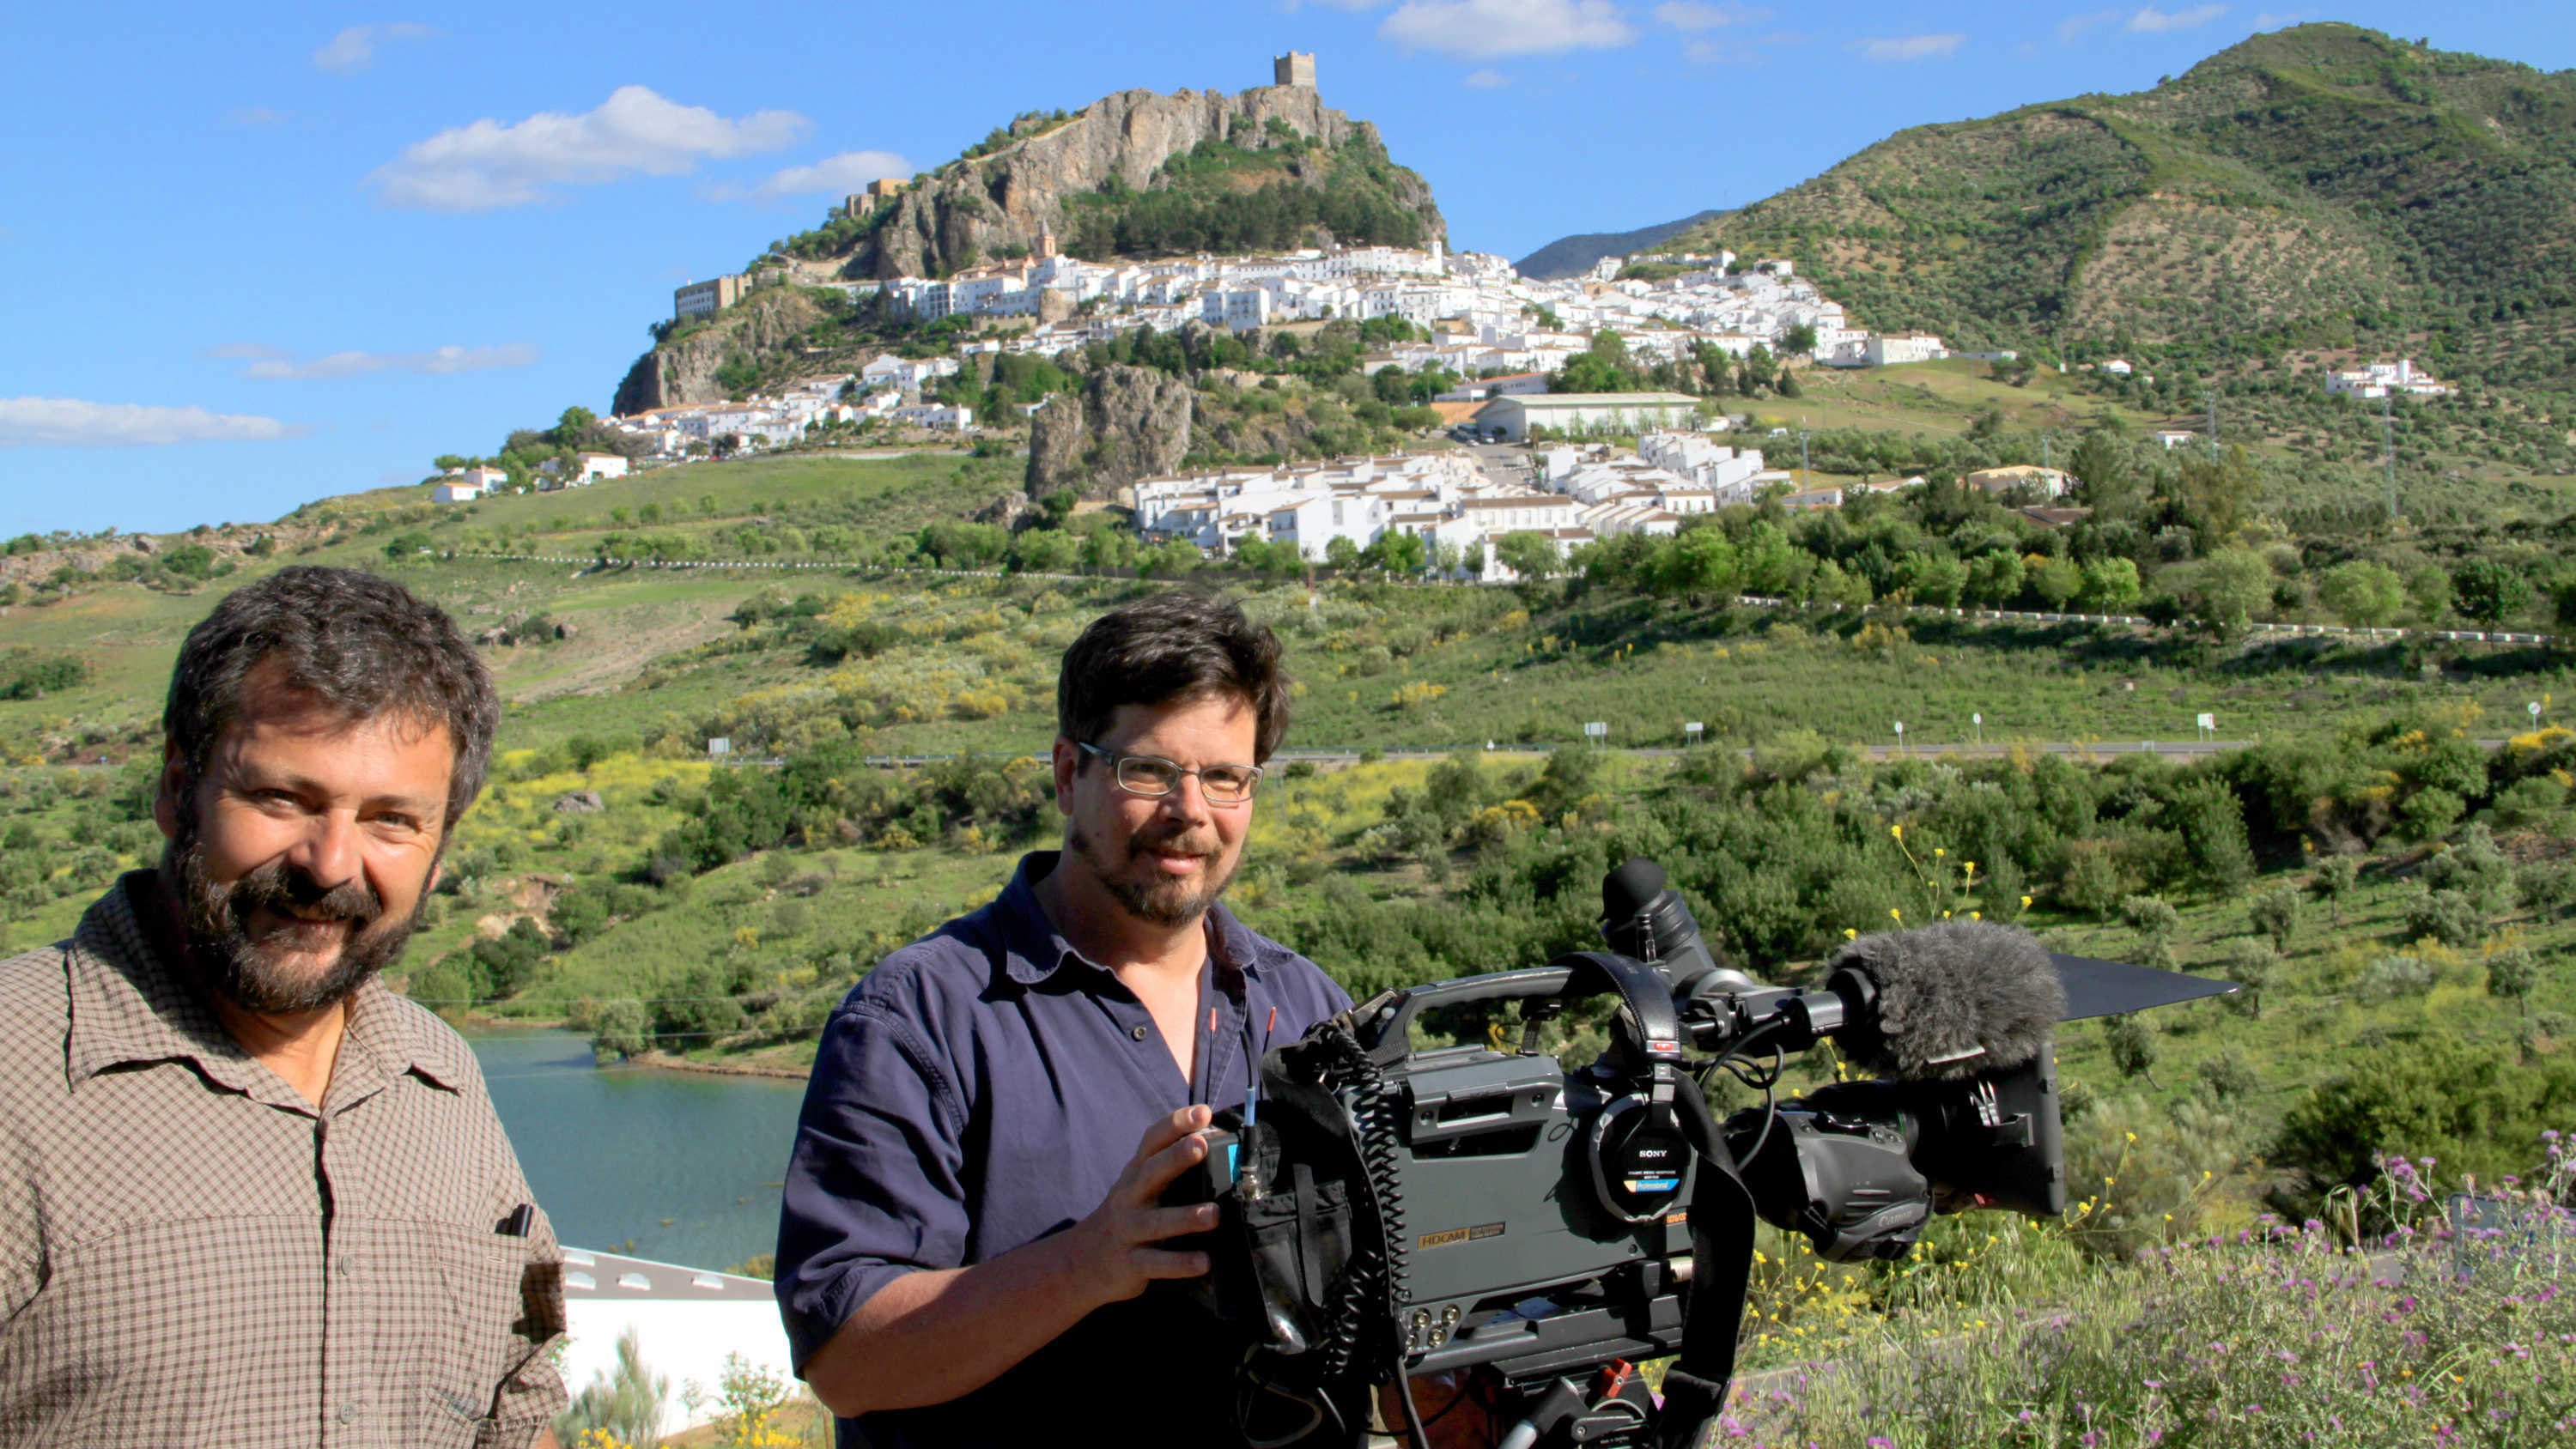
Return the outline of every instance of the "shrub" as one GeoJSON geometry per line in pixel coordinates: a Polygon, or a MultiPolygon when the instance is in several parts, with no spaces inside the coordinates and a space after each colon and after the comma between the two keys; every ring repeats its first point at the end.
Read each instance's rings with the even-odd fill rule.
{"type": "Polygon", "coordinates": [[[2178,910],[2168,902],[2154,896],[2131,896],[2120,902],[2122,922],[2150,943],[2167,942],[2179,928],[2180,920],[2178,910]]]}
{"type": "Polygon", "coordinates": [[[2231,942],[2225,967],[2227,978],[2239,984],[2243,989],[2222,999],[2229,1009],[2259,1019],[2265,994],[2278,977],[2279,958],[2271,946],[2262,939],[2245,938],[2231,942]]]}
{"type": "Polygon", "coordinates": [[[2566,858],[2547,865],[2530,867],[2521,873],[2520,894],[2525,905],[2547,917],[2576,906],[2576,858],[2566,858]]]}
{"type": "Polygon", "coordinates": [[[2537,955],[2527,946],[2517,944],[2495,953],[2487,959],[2487,989],[2493,997],[2515,1001],[2524,1013],[2528,1014],[2529,998],[2541,980],[2541,970],[2537,955]]]}
{"type": "Polygon", "coordinates": [[[2487,1182],[2524,1167],[2529,1144],[2576,1112],[2576,1062],[2554,1058],[2519,1067],[2497,1048],[2431,1036],[2415,1042],[2372,1049],[2349,1072],[2316,1088],[2288,1113],[2269,1159],[2304,1172],[2311,1190],[2371,1182],[2380,1155],[2432,1157],[2445,1178],[2473,1174],[2487,1182]]]}
{"type": "Polygon", "coordinates": [[[2458,892],[2488,916],[2503,911],[2513,896],[2513,870],[2485,824],[2471,824],[2459,841],[2428,860],[2421,876],[2429,890],[2458,892]]]}
{"type": "Polygon", "coordinates": [[[2340,898],[2350,891],[2357,881],[2361,862],[2351,855],[2330,855],[2318,861],[2309,878],[2309,890],[2329,903],[2330,918],[2339,925],[2340,898]]]}
{"type": "Polygon", "coordinates": [[[89,681],[92,672],[84,659],[69,655],[41,655],[31,649],[17,648],[0,658],[0,700],[30,700],[42,698],[47,694],[79,687],[89,681]]]}
{"type": "Polygon", "coordinates": [[[589,1005],[584,1013],[592,1032],[592,1046],[596,1057],[604,1062],[611,1058],[626,1059],[642,1054],[650,1045],[651,1016],[642,1001],[631,999],[613,999],[589,1005]]]}
{"type": "Polygon", "coordinates": [[[533,920],[521,916],[501,937],[479,940],[469,949],[494,997],[505,997],[519,991],[532,979],[550,944],[547,935],[533,920]]]}
{"type": "Polygon", "coordinates": [[[2250,904],[2250,919],[2254,930],[2269,938],[2272,951],[2285,955],[2296,932],[2299,916],[2299,897],[2296,888],[2285,883],[2255,896],[2250,904]]]}
{"type": "Polygon", "coordinates": [[[2431,990],[2435,973],[2430,963],[2417,956],[2402,954],[2388,954],[2374,959],[2357,986],[2358,993],[2367,1001],[2379,1003],[2402,999],[2419,999],[2431,990]]]}
{"type": "Polygon", "coordinates": [[[2438,839],[2449,831],[2465,811],[2465,804],[2460,796],[2448,790],[2437,788],[2425,788],[2412,793],[2397,810],[2404,827],[2403,833],[2408,840],[2421,841],[2438,839]]]}
{"type": "Polygon", "coordinates": [[[2237,1052],[2229,1048],[2203,1062],[2198,1070],[2201,1081],[2208,1094],[2222,1101],[2240,1101],[2253,1095],[2262,1086],[2259,1071],[2237,1052]]]}
{"type": "Polygon", "coordinates": [[[2457,890],[2427,890],[2410,902],[2405,913],[2405,927],[2411,940],[2429,938],[2458,949],[2473,947],[2483,941],[2487,934],[2487,916],[2469,896],[2457,890]]]}
{"type": "Polygon", "coordinates": [[[2157,1057],[2155,1028],[2137,1014],[2127,1014],[2112,1018],[2106,1030],[2106,1041],[2114,1067],[2125,1077],[2141,1077],[2161,1091],[2152,1074],[2157,1057]]]}

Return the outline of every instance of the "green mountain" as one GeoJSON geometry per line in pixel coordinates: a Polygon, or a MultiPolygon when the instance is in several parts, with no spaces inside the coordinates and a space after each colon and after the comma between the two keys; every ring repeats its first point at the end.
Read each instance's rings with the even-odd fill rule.
{"type": "Polygon", "coordinates": [[[1551,280],[1577,276],[1605,257],[1623,256],[1646,249],[1723,214],[1711,209],[1678,220],[1620,233],[1578,234],[1562,237],[1527,255],[1514,264],[1518,274],[1532,279],[1551,280]]]}
{"type": "Polygon", "coordinates": [[[1673,239],[1673,245],[1791,257],[1870,327],[1935,329],[1957,345],[2197,343],[2247,351],[2399,341],[2482,369],[2489,381],[2565,386],[2575,369],[2576,75],[2426,47],[2346,24],[2309,24],[2251,38],[2144,92],[2045,102],[1981,120],[1903,130],[1809,181],[1673,239]]]}

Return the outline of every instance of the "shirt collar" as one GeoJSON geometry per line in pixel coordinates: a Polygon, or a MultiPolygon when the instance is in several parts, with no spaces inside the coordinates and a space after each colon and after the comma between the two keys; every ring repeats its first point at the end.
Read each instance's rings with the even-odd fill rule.
{"type": "MultiPolygon", "coordinates": [[[[1003,935],[1006,973],[1015,981],[1028,986],[1046,980],[1067,963],[1095,971],[1105,970],[1075,949],[1048,918],[1035,893],[1035,885],[1059,865],[1061,851],[1033,851],[1022,857],[1013,877],[995,903],[1003,935]]],[[[1216,963],[1251,980],[1262,979],[1260,939],[1220,902],[1212,905],[1204,921],[1216,963]]]]}
{"type": "MultiPolygon", "coordinates": [[[[129,872],[87,910],[66,952],[70,1011],[65,1064],[70,1088],[115,1067],[176,1060],[192,1062],[210,1081],[273,1105],[310,1111],[309,1105],[233,1040],[201,993],[170,961],[143,913],[159,909],[154,872],[129,872]]],[[[372,1090],[407,1070],[452,1091],[468,1079],[473,1067],[452,1032],[432,1028],[436,1018],[371,978],[354,993],[329,1095],[334,1108],[372,1090]]]]}

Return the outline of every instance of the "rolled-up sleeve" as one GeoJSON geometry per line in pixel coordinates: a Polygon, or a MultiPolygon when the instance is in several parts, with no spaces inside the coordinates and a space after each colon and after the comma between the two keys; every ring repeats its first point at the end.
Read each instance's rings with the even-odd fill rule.
{"type": "Polygon", "coordinates": [[[920,1026],[883,1001],[863,999],[845,1005],[826,1026],[803,1104],[784,1187],[775,1286],[798,1373],[864,1302],[889,1281],[913,1270],[962,1267],[970,1230],[963,1173],[966,1113],[952,1075],[920,1026]]]}

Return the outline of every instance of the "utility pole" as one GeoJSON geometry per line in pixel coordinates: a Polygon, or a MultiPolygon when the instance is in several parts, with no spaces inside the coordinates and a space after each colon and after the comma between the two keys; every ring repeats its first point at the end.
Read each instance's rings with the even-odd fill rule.
{"type": "Polygon", "coordinates": [[[1802,492],[1807,488],[1809,480],[1809,451],[1808,446],[1809,434],[1805,426],[1805,420],[1802,416],[1799,438],[1801,457],[1799,480],[1799,487],[1802,492]]]}
{"type": "Polygon", "coordinates": [[[2382,391],[2383,460],[2389,524],[2394,528],[2398,519],[2398,510],[2393,443],[2393,387],[2382,391]]]}

